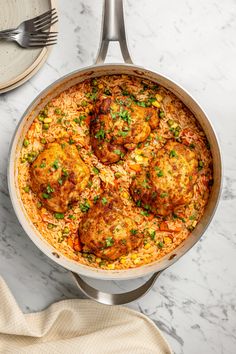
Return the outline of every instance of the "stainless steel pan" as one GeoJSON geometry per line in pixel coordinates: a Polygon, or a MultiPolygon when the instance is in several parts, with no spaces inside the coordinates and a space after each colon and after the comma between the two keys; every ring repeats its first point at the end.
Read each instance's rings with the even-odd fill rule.
{"type": "Polygon", "coordinates": [[[208,226],[213,216],[217,206],[221,189],[222,173],[221,157],[219,145],[213,128],[209,120],[204,112],[197,102],[181,87],[173,81],[157,72],[153,72],[144,68],[133,65],[128,49],[126,40],[122,0],[105,0],[104,4],[102,37],[99,51],[95,65],[73,72],[63,77],[55,82],[43,91],[32,103],[27,109],[19,123],[12,141],[9,159],[8,180],[10,195],[14,209],[19,220],[25,231],[35,244],[48,256],[60,265],[72,271],[80,289],[89,297],[102,303],[109,304],[122,304],[132,301],[145,294],[162,271],[178,260],[182,256],[200,239],[208,226]],[[51,99],[70,87],[86,79],[113,74],[124,74],[133,75],[151,80],[163,86],[174,93],[193,113],[204,131],[209,141],[213,157],[214,182],[209,201],[202,219],[189,237],[177,248],[163,258],[153,263],[132,269],[124,270],[108,270],[97,269],[80,264],[67,258],[53,249],[42,237],[29,219],[24,209],[20,196],[17,180],[17,163],[19,156],[19,152],[25,135],[32,122],[39,112],[51,99]],[[100,279],[114,279],[119,280],[132,279],[154,273],[148,281],[139,288],[124,294],[112,294],[104,293],[93,288],[86,283],[79,275],[100,279]],[[119,42],[122,54],[125,64],[104,64],[110,40],[119,42]]]}

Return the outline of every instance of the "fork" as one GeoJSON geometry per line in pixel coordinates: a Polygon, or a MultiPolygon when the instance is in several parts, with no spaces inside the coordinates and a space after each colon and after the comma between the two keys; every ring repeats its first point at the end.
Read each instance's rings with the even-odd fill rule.
{"type": "Polygon", "coordinates": [[[37,32],[31,33],[25,32],[15,33],[14,32],[10,33],[0,34],[0,40],[3,39],[7,41],[14,41],[18,43],[21,47],[26,48],[37,48],[54,45],[56,42],[57,32],[37,32]]]}
{"type": "Polygon", "coordinates": [[[9,29],[0,31],[0,34],[16,33],[25,32],[31,32],[44,31],[48,29],[54,24],[58,21],[58,19],[57,12],[55,8],[52,9],[34,18],[25,21],[20,24],[17,28],[13,29],[9,29]]]}

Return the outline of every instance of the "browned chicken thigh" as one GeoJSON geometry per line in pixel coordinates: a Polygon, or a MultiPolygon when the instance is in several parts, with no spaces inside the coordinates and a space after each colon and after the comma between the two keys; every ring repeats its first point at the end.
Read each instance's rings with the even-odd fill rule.
{"type": "Polygon", "coordinates": [[[109,164],[117,162],[124,156],[128,149],[131,149],[135,147],[137,143],[145,141],[152,129],[158,126],[159,120],[157,110],[152,107],[144,107],[140,106],[129,99],[124,97],[121,99],[115,99],[111,97],[106,98],[100,98],[97,103],[95,109],[94,117],[91,122],[90,128],[91,138],[91,142],[94,152],[101,162],[105,164],[109,164]]]}
{"type": "Polygon", "coordinates": [[[32,189],[42,201],[46,208],[56,212],[65,212],[68,208],[69,204],[78,199],[79,195],[84,189],[88,182],[90,174],[88,168],[82,160],[76,147],[67,143],[55,143],[48,144],[44,151],[41,152],[31,166],[31,181],[32,189]]]}
{"type": "Polygon", "coordinates": [[[198,162],[196,155],[191,149],[180,143],[173,141],[169,141],[163,148],[158,151],[154,161],[152,162],[147,170],[143,170],[133,181],[130,187],[130,192],[134,200],[138,205],[155,214],[165,216],[169,214],[179,207],[189,204],[193,195],[193,189],[197,178],[198,162]]]}
{"type": "Polygon", "coordinates": [[[106,193],[101,196],[99,200],[84,216],[80,223],[78,232],[81,243],[82,241],[84,251],[89,251],[106,260],[114,260],[136,248],[142,243],[142,235],[138,230],[138,225],[134,220],[126,215],[123,204],[121,201],[119,196],[114,195],[111,193],[106,193]]]}

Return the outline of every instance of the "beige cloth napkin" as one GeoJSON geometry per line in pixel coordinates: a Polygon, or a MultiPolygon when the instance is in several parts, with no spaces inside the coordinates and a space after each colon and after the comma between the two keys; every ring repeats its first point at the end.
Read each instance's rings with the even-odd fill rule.
{"type": "Polygon", "coordinates": [[[2,278],[0,278],[0,353],[9,354],[9,353],[46,354],[109,354],[168,354],[172,352],[168,344],[152,321],[142,314],[121,306],[109,306],[98,304],[89,300],[69,300],[61,301],[52,305],[44,311],[30,314],[23,314],[19,308],[6,284],[2,278]]]}

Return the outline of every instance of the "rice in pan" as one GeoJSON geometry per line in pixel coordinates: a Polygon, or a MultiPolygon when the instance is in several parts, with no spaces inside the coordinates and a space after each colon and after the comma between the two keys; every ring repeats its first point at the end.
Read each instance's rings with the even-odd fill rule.
{"type": "MultiPolygon", "coordinates": [[[[185,240],[196,226],[202,216],[207,203],[212,183],[212,158],[209,144],[203,131],[192,114],[174,94],[152,82],[134,76],[112,75],[85,81],[69,89],[53,99],[35,119],[25,137],[18,165],[18,183],[25,210],[36,228],[49,244],[68,258],[89,266],[105,269],[124,269],[138,267],[155,261],[172,251],[185,240]],[[76,200],[68,204],[67,211],[59,212],[47,207],[54,190],[48,182],[45,192],[40,195],[32,185],[32,168],[39,155],[55,142],[61,145],[76,148],[89,174],[84,187],[77,195],[76,200]],[[98,140],[101,146],[96,154],[91,143],[91,127],[94,117],[94,111],[98,101],[102,99],[106,101],[109,97],[119,108],[119,118],[123,119],[122,123],[129,125],[132,118],[132,113],[136,108],[151,108],[158,118],[158,125],[153,126],[145,140],[128,144],[124,154],[122,148],[114,150],[118,157],[118,162],[106,163],[99,155],[107,153],[102,144],[107,132],[103,129],[98,130],[93,138],[98,140]],[[123,206],[124,215],[135,223],[136,227],[129,230],[134,241],[138,233],[141,239],[134,248],[129,248],[111,258],[105,256],[115,243],[115,239],[105,228],[102,237],[104,244],[97,253],[90,243],[85,245],[86,231],[81,240],[78,231],[81,223],[97,204],[106,207],[107,199],[103,195],[108,192],[116,194],[116,197],[123,206]],[[139,176],[151,166],[156,170],[155,178],[163,183],[165,175],[172,172],[161,169],[161,155],[171,159],[179,157],[174,148],[168,152],[164,149],[170,144],[181,145],[181,149],[197,158],[196,173],[188,175],[191,185],[191,198],[185,203],[180,203],[178,198],[179,188],[176,184],[176,193],[171,189],[172,197],[168,199],[168,190],[159,194],[159,199],[163,197],[163,206],[177,198],[178,202],[173,210],[161,212],[155,209],[155,195],[152,194],[154,208],[146,202],[151,188],[146,180],[141,183],[142,190],[137,188],[139,176]],[[140,200],[136,196],[140,193],[140,200]],[[135,186],[132,193],[132,185],[135,186]]],[[[118,134],[122,137],[128,137],[128,128],[118,134]]],[[[58,165],[51,164],[52,174],[58,169],[58,165]]],[[[45,164],[41,162],[35,169],[45,169],[45,164]]],[[[181,164],[180,178],[186,172],[181,164]]],[[[99,235],[93,234],[94,246],[99,235]]],[[[57,180],[60,186],[65,182],[61,178],[57,180]]],[[[189,191],[182,185],[182,192],[186,189],[186,195],[189,191]]],[[[175,188],[172,183],[168,189],[175,188]]],[[[66,172],[61,176],[66,179],[66,172]]],[[[120,240],[125,244],[126,240],[120,240]]],[[[187,157],[184,161],[189,161],[187,157]]]]}

